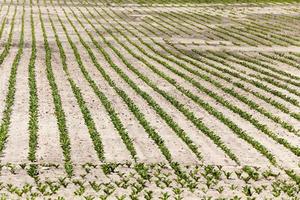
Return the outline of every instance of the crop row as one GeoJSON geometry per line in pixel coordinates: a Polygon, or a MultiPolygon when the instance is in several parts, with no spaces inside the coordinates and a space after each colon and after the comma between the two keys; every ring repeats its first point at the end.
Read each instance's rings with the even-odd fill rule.
{"type": "Polygon", "coordinates": [[[0,57],[0,64],[2,64],[5,58],[8,54],[12,44],[13,31],[15,23],[15,19],[17,7],[15,7],[15,8],[12,20],[10,24],[11,24],[11,25],[7,41],[5,43],[4,50],[1,52],[0,57]]]}
{"type": "MultiPolygon", "coordinates": [[[[3,112],[3,117],[0,126],[0,154],[3,151],[8,134],[9,128],[11,121],[11,116],[13,108],[15,97],[16,87],[16,83],[17,71],[20,60],[23,53],[24,43],[24,20],[25,10],[23,5],[21,28],[20,36],[18,46],[18,51],[15,57],[14,58],[11,68],[8,85],[8,91],[5,100],[5,108],[3,112]]],[[[17,12],[17,7],[15,7],[13,18],[11,22],[11,28],[9,33],[9,37],[4,50],[1,55],[1,64],[7,55],[9,51],[11,44],[14,28],[15,21],[15,17],[17,12]]]]}
{"type": "MultiPolygon", "coordinates": [[[[155,69],[155,67],[148,63],[140,57],[136,55],[131,51],[123,45],[123,46],[129,53],[133,55],[139,59],[148,66],[154,71],[155,69]]],[[[158,72],[160,76],[161,76],[170,82],[174,83],[173,79],[172,81],[165,75],[159,72],[158,72]]],[[[211,112],[212,108],[206,103],[202,102],[202,105],[202,106],[206,106],[207,110],[210,110],[211,112]]],[[[243,137],[248,139],[248,141],[253,141],[253,139],[247,136],[240,131],[239,133],[242,133],[243,137]]],[[[179,85],[175,85],[176,88],[184,92],[185,92],[179,85]]],[[[214,112],[215,116],[218,116],[216,115],[220,113],[218,112],[214,112]]],[[[193,96],[190,92],[189,93],[185,93],[188,94],[189,96],[193,96]]],[[[201,100],[197,98],[198,102],[201,102],[201,100]]],[[[216,142],[216,138],[211,139],[216,142]]],[[[114,37],[115,40],[118,41],[118,39],[114,37]]],[[[225,119],[224,121],[227,119],[223,116],[225,119]]],[[[143,53],[146,55],[144,51],[143,53]]],[[[155,72],[157,73],[157,69],[155,72]]],[[[229,122],[230,124],[230,121],[226,121],[229,122]]],[[[219,142],[218,139],[217,142],[219,142]]],[[[263,148],[262,145],[261,147],[263,148]]],[[[227,153],[226,150],[225,152],[227,153]]],[[[124,37],[126,37],[125,35],[124,37]]],[[[164,65],[166,65],[165,63],[164,65]]],[[[221,115],[222,117],[222,114],[221,115]]]]}
{"type": "MultiPolygon", "coordinates": [[[[6,13],[5,14],[3,20],[1,24],[0,31],[0,39],[1,39],[3,34],[4,28],[7,23],[6,24],[7,20],[7,16],[10,10],[10,6],[11,8],[10,4],[9,6],[6,13]]],[[[2,12],[3,7],[3,3],[1,6],[0,12],[2,12]]]]}
{"type": "MultiPolygon", "coordinates": [[[[179,58],[184,61],[197,67],[206,72],[208,72],[231,83],[239,88],[244,90],[263,100],[268,103],[269,103],[275,107],[299,120],[299,114],[291,112],[286,106],[280,103],[273,99],[268,98],[258,92],[256,92],[245,87],[242,83],[234,82],[228,77],[228,78],[225,76],[219,73],[214,72],[214,71],[207,68],[206,68],[198,63],[198,58],[196,58],[190,54],[188,54],[175,46],[172,44],[167,42],[170,46],[179,52],[181,54],[175,53],[171,51],[163,45],[157,42],[155,42],[155,40],[151,38],[153,42],[171,55],[172,55],[179,58]],[[190,58],[183,57],[183,55],[188,57],[190,58]]],[[[243,79],[244,78],[237,73],[234,73],[231,71],[220,67],[212,63],[211,63],[207,65],[215,67],[213,69],[232,76],[235,77],[243,79]]],[[[141,25],[141,27],[145,28],[148,31],[156,35],[157,34],[145,26],[141,25]]],[[[259,84],[259,85],[252,84],[253,86],[264,89],[263,85],[259,84]]],[[[146,36],[148,36],[147,34],[141,31],[140,32],[146,36]]],[[[276,92],[271,90],[271,93],[276,94],[276,92]]],[[[133,28],[137,29],[136,27],[132,26],[133,28]]],[[[204,62],[202,59],[199,61],[204,62]]],[[[282,74],[286,74],[283,71],[282,74]]],[[[244,80],[248,80],[245,77],[244,80]]],[[[269,90],[269,88],[265,88],[265,89],[269,90]]],[[[151,28],[155,28],[154,26],[151,28]]],[[[253,62],[252,59],[251,62],[253,62]]]]}
{"type": "MultiPolygon", "coordinates": [[[[106,109],[108,113],[109,113],[115,127],[119,132],[123,140],[131,154],[134,159],[136,154],[133,144],[121,122],[111,104],[105,95],[100,90],[96,84],[92,79],[88,73],[83,65],[81,57],[77,48],[67,33],[65,26],[61,23],[61,25],[73,50],[75,56],[78,64],[84,76],[106,109]]],[[[60,41],[56,33],[56,30],[51,18],[49,16],[51,23],[52,27],[55,34],[57,44],[59,48],[63,66],[64,70],[68,77],[69,82],[72,87],[73,92],[81,109],[86,124],[89,130],[96,151],[100,160],[104,161],[104,155],[103,146],[99,134],[96,129],[95,124],[87,107],[80,90],[71,77],[68,71],[68,68],[64,51],[60,41]]],[[[59,20],[61,22],[60,17],[59,20]]]]}
{"type": "MultiPolygon", "coordinates": [[[[275,55],[271,55],[263,53],[260,53],[260,55],[269,59],[278,61],[289,65],[290,66],[294,67],[298,69],[300,69],[300,67],[298,63],[297,64],[297,60],[296,63],[291,61],[291,57],[287,57],[279,53],[275,53],[275,55]]],[[[299,76],[298,78],[297,76],[297,80],[300,80],[299,76]]],[[[293,54],[296,55],[298,54],[293,54]]]]}
{"type": "MultiPolygon", "coordinates": [[[[104,163],[101,167],[105,175],[112,173],[118,164],[106,163],[103,142],[81,87],[90,87],[100,101],[115,129],[112,134],[118,133],[133,160],[134,168],[143,179],[150,181],[148,166],[139,162],[134,141],[124,125],[121,117],[110,98],[102,89],[102,84],[94,80],[93,76],[101,76],[130,112],[155,144],[180,180],[185,181],[189,187],[195,189],[200,178],[206,178],[207,188],[211,188],[210,177],[220,180],[220,166],[214,167],[207,166],[202,174],[198,177],[176,162],[164,136],[147,118],[143,109],[129,93],[133,92],[157,114],[172,132],[198,159],[202,164],[203,158],[198,141],[193,140],[189,133],[168,110],[170,108],[181,115],[197,129],[196,133],[201,134],[208,138],[220,149],[239,166],[241,160],[231,148],[228,140],[224,142],[220,131],[212,131],[201,117],[201,113],[193,110],[189,105],[195,106],[230,131],[229,135],[241,139],[243,143],[251,146],[274,165],[283,171],[299,185],[300,179],[297,173],[282,166],[287,166],[278,155],[283,155],[278,152],[271,152],[268,145],[275,145],[300,157],[300,149],[297,145],[299,132],[294,125],[278,113],[273,113],[245,95],[249,93],[300,121],[300,115],[267,95],[271,94],[278,97],[298,108],[300,103],[296,99],[300,94],[295,88],[299,87],[299,77],[247,56],[228,52],[224,53],[194,50],[190,53],[167,41],[163,43],[149,36],[148,32],[158,35],[157,30],[168,34],[191,35],[194,30],[201,31],[200,25],[197,29],[185,30],[197,22],[188,17],[184,18],[186,24],[179,28],[173,28],[181,22],[177,14],[162,14],[163,20],[155,17],[145,21],[146,25],[135,26],[126,20],[126,14],[121,16],[113,8],[101,7],[95,8],[79,1],[80,7],[72,1],[67,6],[57,5],[50,1],[55,19],[47,7],[48,1],[36,2],[42,36],[43,48],[39,47],[37,35],[39,31],[35,25],[34,4],[30,1],[31,54],[28,66],[29,106],[29,145],[28,160],[33,163],[37,161],[36,155],[39,134],[39,100],[36,76],[36,60],[40,50],[45,52],[44,61],[47,79],[50,86],[61,147],[63,152],[65,170],[70,178],[73,174],[73,164],[71,156],[72,139],[69,135],[67,117],[64,111],[61,93],[54,71],[56,67],[61,67],[71,89],[81,113],[99,160],[104,163]],[[274,131],[264,120],[260,121],[257,116],[251,115],[251,111],[257,112],[265,119],[270,119],[277,125],[282,125],[274,131]],[[151,79],[151,75],[176,91],[169,92],[151,79]],[[241,123],[250,124],[255,131],[245,131],[236,119],[241,119],[241,123]],[[61,64],[53,66],[56,47],[58,47],[61,64]],[[96,74],[90,72],[86,62],[90,62],[97,69],[96,74]],[[77,75],[84,79],[84,86],[72,79],[77,75]],[[54,47],[49,32],[51,28],[55,41],[54,47]],[[263,92],[255,92],[248,85],[261,89],[263,92]],[[103,58],[108,68],[100,63],[99,55],[103,58]],[[76,63],[73,67],[68,63],[74,58],[76,63]],[[226,97],[232,98],[239,103],[236,105],[226,97]],[[80,74],[73,74],[75,66],[80,74]],[[156,30],[153,21],[160,26],[156,30]],[[226,115],[227,110],[235,116],[226,115]],[[243,68],[247,68],[247,73],[243,73],[243,68]],[[267,141],[257,139],[267,137],[267,141]],[[66,38],[66,44],[60,37],[66,38]],[[281,127],[286,130],[281,134],[281,127]],[[72,51],[70,58],[68,49],[72,51]],[[285,96],[286,91],[292,93],[285,96]],[[232,63],[239,65],[235,68],[232,63]],[[156,99],[163,99],[163,103],[156,99]],[[297,141],[290,141],[295,137],[297,141]],[[48,12],[45,20],[45,11],[48,12]],[[87,61],[84,55],[89,56],[87,61]],[[269,94],[264,96],[263,91],[269,94]],[[183,101],[191,103],[187,105],[183,101]]],[[[24,40],[25,4],[24,0],[20,36],[17,53],[11,68],[3,118],[0,127],[0,153],[2,153],[8,136],[15,96],[18,66],[25,47],[24,40]]],[[[11,23],[10,32],[1,55],[3,63],[14,43],[13,38],[15,19],[18,14],[16,6],[11,23]]],[[[275,53],[277,60],[294,67],[297,60],[293,54],[279,54],[275,53]]],[[[242,169],[251,178],[246,183],[251,179],[257,179],[257,173],[247,166],[242,169]]],[[[8,21],[9,7],[0,27],[0,37],[8,21]]],[[[249,42],[246,36],[235,31],[234,37],[241,42],[249,42]]],[[[221,37],[233,37],[228,34],[229,29],[218,30],[221,37]]],[[[29,175],[36,174],[38,164],[28,170],[29,175]]],[[[158,11],[147,7],[149,13],[158,11]]],[[[82,186],[74,193],[81,194],[82,186]]],[[[251,194],[251,190],[246,188],[244,193],[251,194]]],[[[206,21],[213,20],[209,17],[203,17],[206,21]]],[[[88,172],[93,164],[87,164],[88,172]]],[[[275,37],[274,41],[278,41],[282,37],[275,37]]],[[[230,172],[223,176],[230,177],[230,172]]],[[[222,192],[221,186],[218,191],[222,192]]]]}
{"type": "Polygon", "coordinates": [[[229,74],[233,75],[236,78],[240,79],[245,82],[250,84],[258,88],[270,93],[275,96],[279,97],[287,102],[299,107],[299,101],[295,98],[294,98],[289,95],[287,95],[282,92],[271,87],[266,84],[260,82],[253,79],[247,78],[246,76],[232,70],[229,70],[229,67],[233,67],[229,63],[217,57],[206,54],[194,49],[193,52],[194,52],[201,56],[200,59],[198,56],[197,60],[198,60],[205,63],[210,63],[211,65],[211,62],[208,62],[201,58],[205,58],[222,64],[223,65],[227,66],[228,69],[223,69],[223,71],[225,71],[229,74]]]}
{"type": "MultiPolygon", "coordinates": [[[[273,139],[276,138],[276,140],[278,139],[278,142],[282,142],[282,140],[281,140],[282,138],[279,138],[280,139],[276,138],[276,136],[274,135],[270,136],[273,137],[273,139]]],[[[298,150],[295,148],[290,146],[292,151],[294,151],[294,153],[297,153],[298,150]]],[[[281,144],[285,145],[286,147],[289,146],[289,144],[285,143],[286,141],[281,144]]],[[[96,45],[97,43],[93,41],[93,39],[92,40],[97,48],[97,45],[96,45]]],[[[113,33],[111,31],[106,31],[109,32],[110,34],[113,33]]],[[[118,40],[114,37],[115,40],[118,40]]],[[[89,32],[85,29],[86,31],[89,32]]],[[[127,49],[123,46],[124,48],[127,49]]],[[[78,18],[77,20],[79,20],[78,18]]],[[[91,36],[91,34],[89,34],[91,36]]],[[[118,55],[118,53],[116,53],[118,55]]],[[[143,52],[143,53],[145,53],[143,52]]],[[[74,14],[74,13],[73,13],[74,14]]],[[[91,24],[92,25],[92,24],[91,24]]],[[[83,26],[83,25],[82,26],[83,26]]],[[[98,32],[99,33],[99,32],[98,32]]],[[[125,36],[124,36],[125,37],[125,36]]],[[[109,43],[108,44],[109,44],[109,43]]],[[[108,46],[109,46],[109,45],[108,46]]],[[[264,128],[264,127],[263,127],[264,128]]],[[[263,130],[264,130],[264,129],[263,130]]],[[[266,130],[265,130],[266,131],[266,130]]],[[[268,131],[267,131],[268,132],[268,131]]],[[[269,132],[270,133],[270,132],[269,132]]]]}
{"type": "MultiPolygon", "coordinates": [[[[196,117],[194,113],[187,109],[184,105],[179,102],[173,97],[169,95],[164,91],[160,89],[148,78],[138,71],[135,67],[131,65],[121,53],[103,37],[101,37],[100,31],[96,29],[91,22],[87,21],[95,28],[95,30],[98,34],[109,47],[114,51],[127,67],[152,88],[161,95],[165,98],[174,106],[180,111],[203,132],[208,136],[213,139],[213,141],[225,151],[228,153],[229,157],[236,161],[238,160],[235,155],[225,146],[220,137],[210,130],[204,124],[200,119],[196,117]]],[[[140,93],[145,93],[142,96],[155,111],[159,114],[174,131],[190,148],[196,155],[198,154],[192,141],[188,137],[186,133],[181,129],[178,126],[166,112],[147,94],[140,89],[134,86],[134,85],[127,75],[124,74],[120,69],[115,66],[116,70],[125,81],[130,85],[132,85],[133,89],[140,93]]],[[[94,39],[94,43],[97,48],[101,50],[102,49],[94,39]]],[[[100,51],[108,57],[108,54],[103,51],[100,51]]],[[[116,40],[119,44],[119,41],[113,36],[116,40]]],[[[88,20],[85,16],[83,17],[88,20]]]]}
{"type": "MultiPolygon", "coordinates": [[[[300,85],[298,82],[294,82],[300,80],[300,77],[296,76],[292,74],[276,68],[271,66],[268,64],[263,63],[258,60],[251,58],[251,57],[238,54],[234,54],[229,52],[225,52],[229,55],[232,56],[238,60],[241,65],[252,70],[269,77],[286,82],[299,87],[300,85]],[[263,69],[256,67],[255,65],[262,67],[263,67],[263,69]],[[273,73],[268,72],[267,70],[273,71],[271,72],[273,73]],[[243,62],[239,61],[242,60],[243,62]]],[[[225,58],[232,61],[234,59],[230,59],[227,57],[225,58]]]]}
{"type": "Polygon", "coordinates": [[[36,150],[37,146],[38,130],[38,98],[37,91],[36,78],[35,63],[37,51],[36,46],[35,28],[34,24],[32,6],[31,7],[30,19],[31,29],[31,37],[32,41],[31,46],[31,54],[28,69],[28,73],[29,95],[30,93],[29,102],[29,124],[28,128],[29,132],[29,150],[28,159],[32,162],[36,161],[36,150]]]}
{"type": "MultiPolygon", "coordinates": [[[[299,77],[293,75],[288,73],[281,70],[276,69],[273,67],[271,67],[267,65],[262,65],[265,67],[278,73],[282,75],[282,74],[287,76],[291,78],[296,78],[298,79],[299,77]]],[[[256,71],[263,72],[263,74],[274,77],[277,76],[275,77],[279,77],[278,75],[274,75],[269,72],[268,72],[265,70],[260,70],[259,68],[255,67],[254,67],[250,65],[251,69],[255,70],[256,71]]],[[[288,80],[287,80],[288,82],[292,84],[297,84],[295,85],[299,84],[292,81],[288,80]]],[[[247,62],[245,67],[249,67],[249,63],[248,65],[247,62]]],[[[156,28],[158,27],[154,27],[152,28],[156,28]]],[[[148,22],[146,21],[145,21],[146,23],[148,22]]],[[[150,25],[149,22],[148,25],[150,25]]],[[[243,64],[242,66],[244,66],[243,64]]],[[[284,80],[286,80],[285,78],[284,80]]]]}
{"type": "MultiPolygon", "coordinates": [[[[110,77],[106,73],[98,62],[94,54],[87,43],[82,39],[73,23],[70,20],[66,14],[67,18],[72,27],[79,38],[80,41],[87,51],[96,68],[97,68],[104,78],[123,100],[125,102],[129,109],[135,116],[138,120],[140,124],[144,127],[145,131],[148,133],[150,138],[157,144],[160,149],[162,153],[169,162],[171,166],[175,171],[177,175],[186,180],[188,179],[184,172],[182,172],[178,164],[174,162],[173,161],[171,154],[166,146],[165,147],[164,141],[146,119],[139,109],[134,103],[128,95],[123,90],[116,86],[116,85],[110,77]]],[[[69,43],[74,47],[73,51],[74,50],[76,46],[75,45],[72,41],[70,37],[69,39],[69,43]]],[[[60,21],[62,26],[65,27],[64,26],[60,19],[58,15],[59,22],[60,21]]],[[[65,28],[65,33],[68,38],[68,33],[65,28]]],[[[83,70],[83,66],[81,66],[81,70],[83,70]]]]}
{"type": "MultiPolygon", "coordinates": [[[[247,87],[242,83],[233,81],[232,78],[225,76],[224,74],[226,74],[230,75],[231,77],[238,78],[242,80],[247,80],[246,78],[242,77],[239,73],[235,73],[228,69],[222,68],[221,65],[217,65],[212,62],[207,61],[202,59],[199,60],[199,57],[194,57],[193,55],[189,54],[178,48],[174,45],[170,43],[167,42],[171,47],[177,51],[176,53],[167,48],[163,45],[159,43],[158,43],[153,40],[155,44],[162,48],[163,49],[167,52],[176,57],[180,58],[181,61],[185,61],[187,63],[191,64],[201,70],[213,75],[226,81],[236,87],[243,90],[248,93],[250,93],[256,97],[270,104],[285,113],[289,114],[296,119],[300,120],[300,115],[291,111],[283,104],[271,98],[269,98],[259,92],[257,92],[247,87]],[[202,65],[204,63],[213,68],[211,69],[202,65]],[[225,73],[223,74],[219,73],[213,70],[217,70],[223,73],[225,73]],[[201,64],[198,62],[200,60],[201,64]],[[188,57],[183,57],[183,56],[187,56],[188,57]]],[[[216,58],[212,59],[205,54],[206,58],[217,62],[218,63],[224,64],[224,61],[220,60],[216,60],[216,58]]]]}
{"type": "MultiPolygon", "coordinates": [[[[199,84],[192,80],[191,82],[199,88],[200,88],[205,91],[205,93],[210,95],[214,97],[214,98],[225,106],[237,113],[242,117],[248,120],[255,126],[260,130],[278,142],[282,144],[297,154],[298,151],[296,147],[290,145],[287,141],[282,138],[280,138],[270,131],[266,126],[261,124],[255,119],[254,119],[249,115],[247,113],[232,105],[225,100],[217,96],[217,95],[210,91],[200,86],[199,84]]],[[[170,70],[186,78],[184,79],[189,81],[189,77],[188,77],[173,69],[170,70]]],[[[132,43],[130,44],[132,44],[142,52],[149,57],[151,57],[147,53],[138,46],[132,43]]],[[[199,102],[199,101],[196,97],[191,94],[187,94],[195,100],[199,102]]],[[[182,91],[184,93],[185,91],[180,86],[176,86],[177,89],[182,91]]],[[[163,65],[169,67],[167,68],[171,68],[167,63],[163,63],[163,65]]],[[[207,110],[212,110],[212,107],[206,106],[207,110]]],[[[229,126],[230,121],[226,121],[226,119],[224,120],[229,126]]],[[[240,131],[241,134],[241,131],[237,127],[236,131],[240,131]]],[[[158,62],[162,62],[156,59],[155,59],[158,62]]],[[[143,59],[141,58],[137,58],[141,60],[143,59]]],[[[123,36],[126,38],[125,34],[123,36]]],[[[158,71],[154,69],[153,71],[158,71]]],[[[145,60],[142,61],[145,63],[145,60]]],[[[157,72],[155,73],[159,73],[161,72],[157,72]]],[[[150,64],[146,65],[149,66],[149,65],[150,64]]],[[[204,103],[201,104],[204,105],[204,103]]],[[[152,68],[153,70],[153,65],[152,68]]]]}
{"type": "MultiPolygon", "coordinates": [[[[249,36],[243,32],[239,31],[235,32],[232,28],[230,29],[224,28],[223,26],[219,26],[215,28],[209,25],[212,20],[215,20],[217,16],[210,18],[211,16],[204,14],[194,13],[193,18],[191,18],[187,19],[196,23],[200,24],[208,29],[213,31],[213,35],[214,34],[223,39],[227,40],[228,37],[235,40],[239,42],[242,42],[248,45],[252,46],[256,46],[255,44],[257,40],[257,39],[254,38],[249,36]]],[[[169,25],[173,28],[175,33],[179,34],[178,30],[180,26],[178,25],[181,23],[171,26],[172,24],[164,20],[160,17],[156,21],[153,22],[158,23],[158,21],[162,21],[169,25]]],[[[160,13],[160,16],[162,15],[166,18],[170,19],[169,15],[170,16],[174,18],[178,18],[178,16],[171,13],[167,13],[169,14],[167,15],[163,13],[160,13]]],[[[181,14],[179,19],[182,20],[182,18],[187,18],[185,14],[181,14]]],[[[235,43],[233,44],[240,45],[240,44],[236,42],[232,42],[235,43]]],[[[263,39],[268,40],[268,37],[263,39]]]]}
{"type": "MultiPolygon", "coordinates": [[[[292,81],[288,79],[283,79],[277,76],[275,81],[274,78],[264,77],[265,74],[262,73],[258,74],[251,74],[251,71],[248,75],[259,80],[264,81],[272,85],[273,86],[283,89],[291,93],[292,94],[299,96],[300,94],[297,90],[281,82],[277,81],[278,80],[283,80],[287,82],[291,83],[296,86],[300,84],[297,82],[292,81]]],[[[209,52],[213,55],[208,56],[203,54],[196,50],[194,50],[194,51],[202,56],[221,63],[225,66],[230,67],[237,72],[242,72],[237,69],[231,65],[228,61],[239,64],[243,66],[249,67],[250,69],[254,68],[258,68],[248,63],[244,60],[248,60],[247,58],[242,61],[234,59],[229,58],[224,55],[214,52],[209,52]]],[[[299,104],[298,100],[293,97],[290,97],[286,95],[286,97],[290,100],[292,104],[297,105],[299,104]]],[[[236,58],[240,58],[242,57],[232,53],[227,52],[225,53],[236,58]]]]}
{"type": "MultiPolygon", "coordinates": [[[[272,33],[268,30],[266,31],[259,26],[254,25],[252,24],[246,23],[243,21],[234,19],[232,16],[230,19],[231,21],[243,26],[246,31],[240,31],[243,30],[244,29],[237,28],[233,25],[232,28],[237,30],[240,32],[236,32],[237,35],[246,35],[243,33],[251,34],[249,35],[255,36],[255,40],[253,37],[251,38],[258,42],[263,42],[260,44],[264,44],[265,43],[261,40],[271,42],[274,44],[282,46],[292,45],[296,45],[298,44],[294,42],[296,41],[291,41],[295,38],[290,39],[288,36],[282,36],[278,34],[279,33],[275,34],[272,33]]],[[[223,16],[219,15],[214,16],[205,14],[201,16],[205,18],[208,20],[217,20],[221,21],[223,16]]],[[[228,29],[226,30],[229,34],[230,33],[232,29],[228,29]]]]}
{"type": "Polygon", "coordinates": [[[66,118],[64,110],[63,110],[61,97],[56,83],[53,71],[51,60],[52,60],[52,56],[51,49],[49,45],[43,19],[42,18],[40,7],[38,7],[39,9],[39,18],[40,20],[43,37],[45,53],[45,57],[46,71],[48,81],[51,88],[51,91],[54,105],[55,109],[55,113],[57,121],[58,128],[59,130],[60,142],[63,152],[65,164],[65,168],[68,175],[72,175],[73,171],[73,167],[71,157],[71,147],[70,140],[68,132],[68,128],[66,124],[66,118]]]}
{"type": "Polygon", "coordinates": [[[148,44],[144,42],[135,34],[131,31],[127,29],[127,30],[140,40],[140,41],[150,49],[156,54],[168,60],[173,62],[182,67],[191,73],[196,75],[205,80],[213,84],[218,88],[220,88],[227,93],[228,93],[237,98],[243,102],[247,104],[253,109],[255,109],[266,116],[271,119],[275,122],[280,124],[285,128],[290,131],[296,133],[296,132],[295,128],[291,125],[283,121],[279,118],[273,115],[262,108],[261,108],[254,102],[250,100],[246,97],[239,94],[232,89],[228,88],[226,88],[219,83],[211,79],[207,76],[189,68],[187,66],[180,62],[165,55],[160,53],[160,52],[155,50],[148,44]]]}
{"type": "Polygon", "coordinates": [[[68,68],[66,55],[62,45],[58,37],[56,29],[52,20],[49,15],[49,19],[55,36],[57,47],[58,45],[61,60],[64,72],[66,73],[67,77],[77,101],[84,119],[85,123],[88,128],[89,133],[94,145],[94,148],[98,156],[99,160],[103,161],[105,157],[104,156],[104,151],[102,141],[100,136],[96,128],[96,126],[91,114],[84,100],[81,92],[77,85],[75,83],[73,79],[71,79],[68,68]]]}

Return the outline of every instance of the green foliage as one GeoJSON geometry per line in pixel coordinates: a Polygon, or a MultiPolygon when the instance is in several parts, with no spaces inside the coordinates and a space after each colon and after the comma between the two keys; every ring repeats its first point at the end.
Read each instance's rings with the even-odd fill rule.
{"type": "MultiPolygon", "coordinates": [[[[17,71],[20,60],[23,53],[24,43],[24,20],[25,10],[23,6],[22,19],[22,27],[19,40],[18,51],[13,61],[9,78],[8,87],[8,91],[5,100],[5,108],[3,112],[3,116],[2,120],[0,124],[0,152],[2,152],[8,135],[9,126],[11,122],[12,106],[13,108],[15,98],[16,86],[16,81],[17,71]]],[[[15,7],[13,18],[11,22],[11,26],[9,34],[7,43],[5,45],[4,49],[0,55],[0,64],[2,64],[4,59],[7,55],[9,52],[11,46],[14,27],[16,13],[17,11],[17,7],[15,7]]]]}
{"type": "Polygon", "coordinates": [[[36,161],[36,150],[37,146],[38,130],[38,97],[37,93],[36,76],[35,68],[36,52],[36,46],[35,29],[33,17],[32,5],[31,7],[30,19],[31,29],[32,42],[31,47],[31,55],[28,68],[28,72],[29,76],[28,79],[30,99],[29,100],[29,128],[28,126],[29,132],[29,148],[28,159],[32,162],[36,161]]]}
{"type": "Polygon", "coordinates": [[[45,28],[44,23],[41,12],[40,7],[38,7],[39,9],[39,16],[41,27],[43,34],[44,45],[45,51],[45,56],[46,72],[48,81],[51,88],[52,96],[55,109],[55,113],[57,121],[57,123],[60,135],[60,141],[63,152],[63,153],[65,160],[65,169],[68,175],[70,176],[73,174],[73,170],[70,151],[71,150],[70,139],[68,133],[68,129],[66,123],[66,118],[64,110],[63,110],[61,98],[55,79],[51,63],[52,57],[51,49],[48,42],[45,28]]]}

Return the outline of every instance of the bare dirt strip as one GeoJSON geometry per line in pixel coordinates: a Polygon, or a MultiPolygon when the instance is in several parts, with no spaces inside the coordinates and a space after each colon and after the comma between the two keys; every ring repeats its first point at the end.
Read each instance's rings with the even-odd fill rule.
{"type": "Polygon", "coordinates": [[[133,0],[126,2],[56,0],[52,1],[2,1],[0,9],[0,30],[3,23],[3,32],[0,39],[0,144],[0,199],[7,199],[173,199],[299,199],[300,189],[300,131],[300,72],[299,3],[240,4],[182,4],[185,0],[174,0],[166,4],[157,4],[157,0],[151,0],[152,4],[140,4],[142,0],[133,0]],[[34,67],[35,79],[30,78],[30,67],[34,67]],[[33,45],[32,34],[36,37],[36,53],[33,45]],[[25,11],[23,29],[22,24],[23,7],[25,11]],[[31,115],[34,109],[37,105],[37,115],[31,115]],[[9,33],[14,24],[10,41],[9,33]],[[38,125],[35,130],[30,122],[38,125]],[[13,21],[15,7],[17,11],[13,21]]]}

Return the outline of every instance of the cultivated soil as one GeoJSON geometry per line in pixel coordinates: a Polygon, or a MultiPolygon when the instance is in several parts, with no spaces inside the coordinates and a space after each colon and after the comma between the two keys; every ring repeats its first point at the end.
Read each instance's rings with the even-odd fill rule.
{"type": "Polygon", "coordinates": [[[299,199],[300,195],[300,16],[300,4],[294,3],[205,4],[184,4],[180,3],[160,4],[139,4],[135,1],[124,3],[110,3],[99,1],[54,1],[0,0],[0,199],[165,199],[299,199]]]}

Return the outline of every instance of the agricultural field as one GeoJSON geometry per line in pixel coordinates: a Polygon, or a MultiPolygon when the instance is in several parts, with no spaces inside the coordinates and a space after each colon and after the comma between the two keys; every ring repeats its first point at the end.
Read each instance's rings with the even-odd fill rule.
{"type": "Polygon", "coordinates": [[[247,1],[157,0],[73,0],[0,0],[0,199],[83,199],[87,200],[100,199],[132,200],[143,199],[179,200],[218,199],[283,199],[300,200],[300,3],[290,1],[254,2],[247,1]]]}

